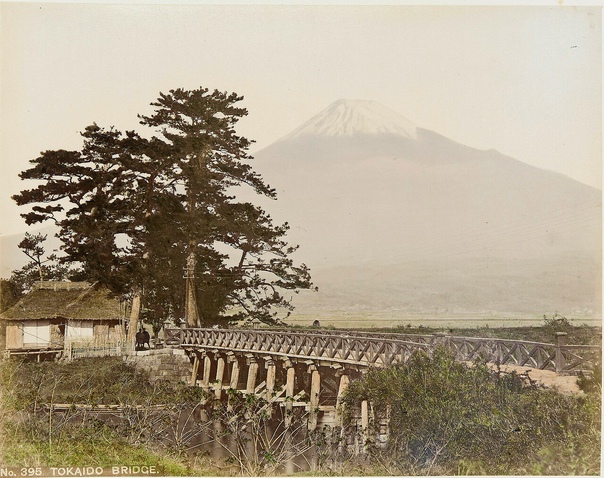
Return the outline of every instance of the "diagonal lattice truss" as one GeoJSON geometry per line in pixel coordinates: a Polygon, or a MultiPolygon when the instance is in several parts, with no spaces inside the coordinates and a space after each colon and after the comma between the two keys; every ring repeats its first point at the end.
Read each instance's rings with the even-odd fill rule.
{"type": "Polygon", "coordinates": [[[480,338],[456,337],[452,336],[445,339],[447,345],[458,360],[470,361],[480,358],[497,364],[529,367],[537,369],[561,372],[593,367],[594,363],[599,360],[601,353],[601,347],[586,345],[565,345],[559,348],[554,344],[515,340],[480,338]]]}
{"type": "Polygon", "coordinates": [[[514,365],[561,372],[591,368],[601,358],[601,347],[594,345],[565,345],[559,348],[554,344],[516,340],[438,335],[429,335],[378,333],[350,331],[340,332],[306,330],[298,331],[283,329],[167,329],[165,342],[185,346],[248,353],[266,353],[285,357],[319,359],[327,362],[358,365],[370,367],[380,367],[405,362],[416,349],[428,351],[440,345],[450,350],[459,361],[471,361],[479,359],[503,365],[514,365]]]}
{"type": "Polygon", "coordinates": [[[212,329],[181,329],[177,331],[171,329],[166,335],[173,339],[180,333],[180,346],[195,347],[244,353],[262,353],[300,359],[307,358],[327,362],[376,367],[386,366],[406,361],[415,350],[422,349],[427,350],[431,347],[427,344],[398,339],[364,336],[355,336],[324,332],[270,330],[212,329]]]}

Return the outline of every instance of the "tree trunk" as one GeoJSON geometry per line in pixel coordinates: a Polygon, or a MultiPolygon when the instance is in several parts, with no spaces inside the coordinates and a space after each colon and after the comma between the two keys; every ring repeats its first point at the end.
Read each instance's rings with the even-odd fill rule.
{"type": "Polygon", "coordinates": [[[132,306],[128,331],[127,340],[127,344],[131,346],[134,350],[136,343],[136,335],[138,328],[141,306],[141,291],[137,289],[134,293],[132,302],[132,306]]]}
{"type": "Polygon", "coordinates": [[[200,318],[197,305],[195,286],[195,270],[196,260],[194,252],[192,252],[193,247],[191,240],[189,247],[191,251],[187,259],[186,280],[186,285],[185,322],[187,328],[195,328],[201,326],[200,318]]]}

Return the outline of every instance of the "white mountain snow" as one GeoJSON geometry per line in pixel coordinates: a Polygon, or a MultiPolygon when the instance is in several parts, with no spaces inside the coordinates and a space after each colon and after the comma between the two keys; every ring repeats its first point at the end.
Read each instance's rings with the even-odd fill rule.
{"type": "Polygon", "coordinates": [[[390,109],[374,101],[356,100],[348,100],[342,99],[333,103],[327,108],[313,117],[301,126],[282,139],[286,140],[303,137],[308,135],[334,137],[351,137],[358,135],[393,134],[408,138],[417,138],[417,127],[409,120],[390,109]]]}

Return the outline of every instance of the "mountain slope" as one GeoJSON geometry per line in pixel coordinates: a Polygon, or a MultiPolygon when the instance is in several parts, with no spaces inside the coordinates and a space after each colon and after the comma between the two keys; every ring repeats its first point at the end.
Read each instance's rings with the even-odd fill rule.
{"type": "Polygon", "coordinates": [[[381,307],[434,310],[429,303],[441,293],[444,302],[460,302],[459,308],[473,311],[543,313],[548,301],[559,310],[591,310],[598,314],[600,307],[601,191],[556,173],[535,168],[491,150],[476,150],[415,126],[409,121],[372,102],[337,102],[290,134],[256,154],[255,168],[278,190],[278,202],[264,205],[276,220],[291,222],[290,239],[302,246],[298,254],[314,271],[321,292],[317,295],[305,294],[298,304],[305,308],[340,309],[353,299],[363,307],[381,307]],[[433,294],[423,295],[411,290],[411,284],[421,284],[424,291],[430,281],[435,285],[433,294]],[[582,279],[577,281],[577,263],[586,269],[582,279]],[[450,277],[433,264],[446,264],[450,277]],[[381,271],[391,279],[389,287],[381,280],[381,271]],[[567,299],[560,300],[561,289],[567,299]],[[531,307],[531,294],[536,299],[531,307]]]}

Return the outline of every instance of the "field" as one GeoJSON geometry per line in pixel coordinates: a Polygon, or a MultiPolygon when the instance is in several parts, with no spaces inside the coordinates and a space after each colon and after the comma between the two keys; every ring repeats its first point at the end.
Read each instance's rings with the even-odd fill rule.
{"type": "MultiPolygon", "coordinates": [[[[295,326],[310,326],[315,320],[319,320],[322,326],[331,326],[339,328],[360,328],[405,327],[409,325],[415,328],[422,326],[437,329],[449,330],[447,329],[498,328],[539,327],[544,323],[544,315],[504,315],[486,314],[482,315],[454,314],[436,316],[432,314],[409,314],[396,311],[374,311],[313,310],[296,311],[286,320],[287,324],[295,326]]],[[[584,325],[598,327],[602,324],[601,317],[585,316],[578,316],[568,319],[571,324],[577,326],[584,325]]]]}

